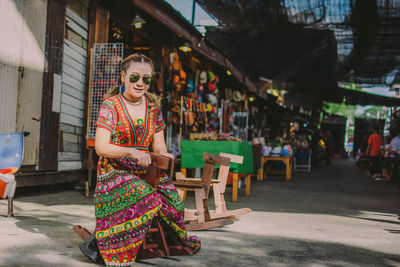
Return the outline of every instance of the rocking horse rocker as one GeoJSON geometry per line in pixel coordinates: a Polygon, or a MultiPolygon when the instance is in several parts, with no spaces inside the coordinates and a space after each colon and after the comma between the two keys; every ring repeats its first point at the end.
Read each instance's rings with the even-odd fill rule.
{"type": "MultiPolygon", "coordinates": [[[[138,260],[152,258],[156,258],[172,256],[190,255],[194,253],[189,248],[174,244],[170,245],[166,237],[170,234],[169,229],[163,227],[160,221],[160,217],[157,213],[153,220],[151,228],[147,232],[136,258],[138,260]]],[[[144,178],[146,182],[155,188],[157,188],[160,171],[165,170],[172,169],[174,165],[174,160],[154,153],[150,153],[152,162],[144,178]]],[[[81,244],[80,250],[94,262],[100,262],[101,260],[100,254],[96,245],[95,238],[95,234],[92,233],[79,225],[75,225],[73,229],[82,239],[88,241],[81,244]]]]}
{"type": "Polygon", "coordinates": [[[173,182],[182,199],[185,191],[194,191],[195,193],[196,211],[185,209],[185,226],[187,230],[204,230],[228,225],[239,220],[237,217],[245,214],[251,211],[249,208],[244,208],[232,210],[227,210],[224,198],[224,194],[228,177],[230,162],[242,163],[244,157],[235,155],[223,153],[219,156],[207,153],[204,153],[203,157],[204,163],[204,167],[202,173],[201,178],[186,178],[183,173],[178,172],[176,175],[176,182],[173,182]],[[214,199],[216,211],[214,212],[209,212],[207,201],[209,195],[209,191],[211,186],[213,187],[214,195],[214,199]],[[213,172],[216,164],[220,165],[217,179],[212,179],[213,172]]]}

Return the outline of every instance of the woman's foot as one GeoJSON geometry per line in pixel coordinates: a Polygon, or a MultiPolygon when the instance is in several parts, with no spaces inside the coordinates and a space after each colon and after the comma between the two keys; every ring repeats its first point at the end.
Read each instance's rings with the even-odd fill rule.
{"type": "Polygon", "coordinates": [[[80,245],[80,249],[82,253],[95,263],[99,263],[102,262],[102,258],[99,251],[98,246],[97,248],[96,236],[95,234],[92,234],[80,245]]]}

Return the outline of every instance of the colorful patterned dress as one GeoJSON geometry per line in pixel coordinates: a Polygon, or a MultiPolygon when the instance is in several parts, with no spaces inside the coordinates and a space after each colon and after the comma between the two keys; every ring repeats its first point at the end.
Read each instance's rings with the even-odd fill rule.
{"type": "MultiPolygon", "coordinates": [[[[174,230],[181,244],[188,247],[194,252],[200,250],[200,242],[196,236],[188,236],[183,224],[184,208],[175,188],[168,176],[163,173],[160,178],[157,190],[148,185],[142,178],[147,168],[138,165],[137,160],[130,157],[115,158],[100,157],[97,170],[97,182],[94,196],[96,223],[96,237],[98,246],[103,259],[107,266],[128,266],[135,262],[136,256],[139,248],[155,214],[159,211],[161,219],[174,230]]],[[[144,151],[148,151],[154,134],[164,129],[165,125],[161,112],[156,108],[151,111],[148,98],[145,96],[146,102],[145,123],[141,125],[135,125],[127,110],[121,95],[116,95],[104,101],[100,109],[99,116],[95,126],[109,130],[111,134],[110,143],[121,146],[134,148],[144,151]]]]}

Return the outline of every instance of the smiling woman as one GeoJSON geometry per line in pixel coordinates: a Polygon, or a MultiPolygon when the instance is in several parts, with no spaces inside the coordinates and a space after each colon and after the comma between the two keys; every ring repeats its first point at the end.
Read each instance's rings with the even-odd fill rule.
{"type": "Polygon", "coordinates": [[[96,238],[89,238],[87,242],[96,241],[101,255],[106,265],[115,266],[129,266],[135,261],[137,253],[156,213],[160,211],[162,220],[176,232],[174,240],[196,252],[200,249],[200,242],[196,236],[189,237],[183,224],[184,208],[176,190],[170,179],[165,173],[161,173],[157,189],[146,183],[143,178],[151,161],[148,151],[151,143],[153,152],[169,157],[174,157],[167,152],[164,136],[165,124],[155,96],[148,93],[154,68],[151,59],[141,54],[132,54],[122,61],[121,86],[111,89],[101,107],[96,125],[95,149],[99,157],[97,172],[97,182],[94,197],[96,221],[96,238]]]}

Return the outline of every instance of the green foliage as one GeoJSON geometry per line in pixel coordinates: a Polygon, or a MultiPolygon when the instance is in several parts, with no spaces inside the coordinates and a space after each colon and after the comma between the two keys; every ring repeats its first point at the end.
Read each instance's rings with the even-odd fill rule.
{"type": "Polygon", "coordinates": [[[364,91],[362,87],[360,87],[360,85],[356,83],[352,82],[346,84],[345,85],[344,83],[343,88],[355,91],[359,91],[360,92],[364,91]]]}
{"type": "Polygon", "coordinates": [[[344,102],[339,104],[338,103],[324,102],[323,107],[323,111],[328,114],[344,116],[344,117],[348,117],[354,113],[356,109],[356,107],[351,105],[346,105],[344,102]]]}

